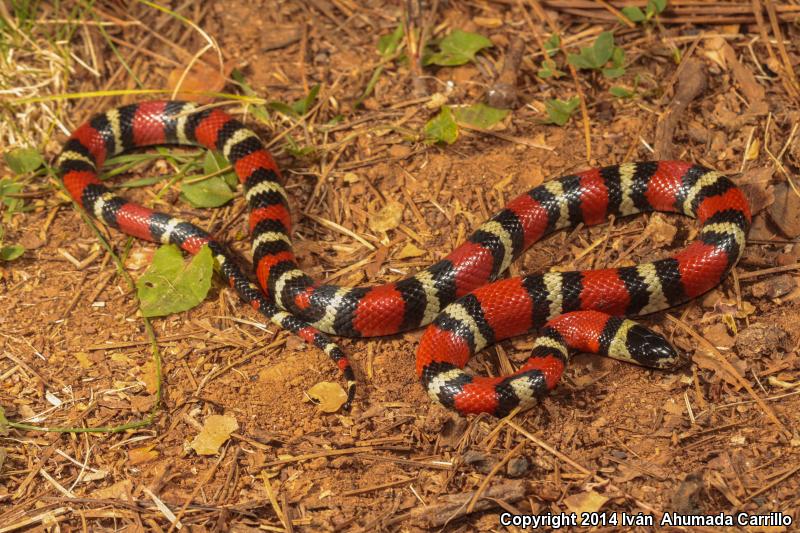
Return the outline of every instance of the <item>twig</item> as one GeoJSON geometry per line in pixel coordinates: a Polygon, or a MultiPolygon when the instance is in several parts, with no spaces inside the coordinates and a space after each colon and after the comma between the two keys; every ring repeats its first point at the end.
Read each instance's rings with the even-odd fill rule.
{"type": "Polygon", "coordinates": [[[776,425],[781,432],[783,437],[788,440],[791,436],[791,434],[781,421],[777,417],[772,410],[757,394],[750,385],[739,373],[736,369],[710,342],[700,335],[689,325],[683,321],[676,318],[667,313],[667,318],[682,329],[697,341],[701,343],[714,357],[722,366],[741,386],[745,388],[750,395],[756,402],[769,419],[776,425]]]}

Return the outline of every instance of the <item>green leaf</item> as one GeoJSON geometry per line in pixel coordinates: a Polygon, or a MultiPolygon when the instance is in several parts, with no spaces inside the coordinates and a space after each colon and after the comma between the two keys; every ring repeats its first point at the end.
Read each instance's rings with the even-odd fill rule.
{"type": "MultiPolygon", "coordinates": [[[[219,207],[231,200],[234,196],[233,192],[238,184],[238,178],[232,170],[215,175],[201,181],[193,182],[191,178],[181,184],[181,199],[196,207],[219,207]]],[[[203,170],[205,175],[215,174],[230,166],[222,155],[209,151],[204,155],[203,170]]]]}
{"type": "Polygon", "coordinates": [[[266,103],[266,108],[276,111],[290,117],[297,117],[306,114],[312,108],[320,90],[320,85],[318,84],[313,86],[306,97],[291,104],[287,104],[279,101],[271,101],[266,103]]]}
{"type": "Polygon", "coordinates": [[[620,47],[615,47],[611,59],[612,68],[604,68],[602,71],[604,75],[609,78],[616,78],[621,76],[625,73],[624,64],[624,57],[625,59],[624,50],[620,47]]]}
{"type": "Polygon", "coordinates": [[[560,37],[557,33],[553,33],[543,44],[546,52],[549,57],[554,57],[558,53],[560,46],[560,37]]]}
{"type": "Polygon", "coordinates": [[[613,33],[607,31],[601,33],[597,38],[594,44],[590,47],[581,48],[579,54],[568,54],[568,62],[578,69],[590,69],[599,70],[611,59],[615,49],[614,42],[613,33]]]}
{"type": "Polygon", "coordinates": [[[456,121],[462,123],[483,129],[488,129],[503,120],[509,114],[509,110],[496,108],[479,103],[474,105],[465,107],[457,107],[452,110],[456,121]]]}
{"type": "Polygon", "coordinates": [[[35,148],[18,148],[5,152],[4,158],[10,169],[17,174],[21,174],[33,171],[39,168],[45,162],[42,156],[35,148]]]}
{"type": "Polygon", "coordinates": [[[598,66],[602,66],[611,59],[615,48],[613,32],[605,31],[598,36],[593,46],[594,53],[598,66]]]}
{"type": "Polygon", "coordinates": [[[665,10],[667,4],[667,0],[648,0],[646,8],[646,16],[647,20],[651,19],[655,15],[659,14],[665,10]]]}
{"type": "Polygon", "coordinates": [[[474,59],[475,55],[482,49],[493,46],[491,41],[487,38],[477,33],[466,32],[461,30],[455,30],[445,37],[438,43],[439,51],[424,58],[423,63],[425,65],[435,64],[441,66],[453,66],[462,65],[474,59]]]}
{"type": "Polygon", "coordinates": [[[297,158],[304,158],[314,154],[316,150],[313,146],[301,146],[297,143],[291,135],[287,135],[286,139],[287,145],[286,147],[288,152],[297,158]]]}
{"type": "Polygon", "coordinates": [[[208,246],[203,246],[187,265],[184,261],[181,251],[177,246],[171,244],[160,247],[153,256],[152,264],[137,282],[137,292],[141,305],[142,315],[146,317],[162,316],[191,309],[204,300],[210,288],[214,261],[211,251],[208,246]]]}
{"type": "Polygon", "coordinates": [[[23,184],[15,182],[13,179],[8,178],[4,178],[0,180],[0,201],[5,207],[3,215],[3,219],[6,221],[10,220],[12,216],[23,208],[25,202],[20,198],[15,198],[10,195],[19,194],[24,188],[23,184]]]}
{"type": "Polygon", "coordinates": [[[401,23],[391,34],[387,34],[380,37],[377,44],[377,48],[380,55],[385,58],[390,56],[396,52],[404,34],[403,27],[401,23]]]}
{"type": "Polygon", "coordinates": [[[620,86],[614,86],[609,89],[610,94],[618,98],[629,98],[634,97],[636,93],[624,87],[620,86]]]}
{"type": "Polygon", "coordinates": [[[639,7],[635,6],[628,6],[621,9],[621,11],[630,21],[635,22],[642,22],[646,19],[645,15],[639,7]]]}
{"type": "MultiPolygon", "coordinates": [[[[234,80],[242,89],[245,95],[257,97],[258,95],[254,89],[247,83],[244,74],[236,68],[231,72],[231,76],[234,80]]],[[[263,105],[251,104],[248,108],[252,115],[262,122],[269,123],[269,117],[266,109],[263,105]]]]}
{"type": "Polygon", "coordinates": [[[550,123],[562,126],[566,124],[574,112],[578,107],[580,103],[580,97],[574,97],[566,101],[555,99],[549,100],[545,102],[546,110],[549,118],[543,122],[545,123],[550,123]]]}
{"type": "Polygon", "coordinates": [[[211,151],[207,151],[204,157],[203,168],[204,172],[206,175],[215,173],[227,168],[230,169],[222,174],[221,175],[230,188],[235,190],[238,185],[238,178],[232,169],[230,163],[226,160],[222,154],[211,151]]]}
{"type": "Polygon", "coordinates": [[[542,79],[554,78],[558,78],[566,74],[564,72],[559,70],[556,65],[555,61],[551,59],[545,59],[542,63],[541,68],[537,72],[537,76],[542,79]]]}
{"type": "Polygon", "coordinates": [[[426,123],[424,130],[426,139],[430,142],[443,142],[450,144],[455,142],[458,136],[458,130],[450,106],[443,106],[438,115],[426,123]]]}
{"type": "Polygon", "coordinates": [[[606,68],[602,70],[603,75],[608,78],[613,79],[620,77],[625,74],[625,69],[620,67],[621,68],[606,68]]]}
{"type": "Polygon", "coordinates": [[[5,415],[4,409],[0,405],[0,436],[5,436],[9,433],[8,429],[9,427],[9,423],[5,415]]]}
{"type": "Polygon", "coordinates": [[[0,179],[0,197],[4,200],[14,200],[10,198],[5,198],[7,195],[16,194],[22,191],[23,185],[14,181],[13,179],[8,178],[0,179]]]}
{"type": "Polygon", "coordinates": [[[623,67],[624,63],[625,57],[624,49],[620,47],[615,47],[613,51],[611,59],[612,67],[617,68],[623,67]]]}
{"type": "Polygon", "coordinates": [[[297,114],[291,106],[282,102],[278,101],[271,101],[266,104],[267,108],[285,115],[296,118],[297,114]]]}
{"type": "Polygon", "coordinates": [[[17,244],[13,245],[8,245],[0,247],[0,260],[5,261],[11,261],[16,259],[24,253],[25,249],[22,245],[17,244]]]}
{"type": "Polygon", "coordinates": [[[219,207],[231,200],[234,196],[224,177],[220,176],[216,176],[194,183],[182,183],[181,188],[181,199],[191,204],[192,206],[202,208],[219,207]]]}
{"type": "Polygon", "coordinates": [[[308,94],[305,98],[298,101],[291,105],[296,114],[301,115],[305,115],[311,108],[316,100],[317,97],[320,90],[320,84],[315,84],[310,90],[308,94]]]}

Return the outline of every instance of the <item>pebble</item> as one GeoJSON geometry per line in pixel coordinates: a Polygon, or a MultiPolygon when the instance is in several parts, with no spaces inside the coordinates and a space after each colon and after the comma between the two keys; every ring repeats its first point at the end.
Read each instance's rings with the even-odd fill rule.
{"type": "Polygon", "coordinates": [[[469,450],[462,455],[463,463],[470,466],[475,470],[481,473],[485,473],[486,474],[490,472],[496,460],[484,453],[477,451],[469,450]]]}
{"type": "Polygon", "coordinates": [[[772,354],[778,349],[785,351],[789,351],[792,347],[789,335],[784,328],[775,323],[755,323],[738,333],[735,342],[736,350],[741,356],[766,355],[772,354]]]}
{"type": "Polygon", "coordinates": [[[510,477],[515,478],[521,477],[527,473],[530,467],[530,463],[526,457],[517,456],[510,459],[507,464],[507,473],[510,477]]]}

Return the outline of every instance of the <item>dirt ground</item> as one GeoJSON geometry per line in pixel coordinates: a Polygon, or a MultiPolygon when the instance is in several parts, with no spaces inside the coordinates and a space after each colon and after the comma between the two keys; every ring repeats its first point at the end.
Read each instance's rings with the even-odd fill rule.
{"type": "MultiPolygon", "coordinates": [[[[800,83],[800,3],[766,0],[718,2],[671,0],[662,14],[640,23],[620,19],[618,9],[645,1],[513,0],[402,2],[335,0],[168,2],[169,13],[148,2],[9,2],[1,9],[0,144],[4,152],[31,145],[52,162],[69,131],[100,110],[155,97],[141,91],[184,89],[246,96],[217,98],[269,141],[287,181],[295,219],[295,245],[302,267],[316,279],[351,285],[397,280],[441,258],[509,199],[548,178],[591,166],[670,158],[693,161],[725,172],[746,190],[756,214],[744,257],[721,285],[702,298],[641,320],[673,341],[683,360],[677,371],[654,371],[588,355],[575,356],[559,386],[534,409],[500,420],[487,416],[462,417],[432,403],[414,375],[414,354],[421,330],[381,339],[339,339],[354,365],[359,389],[351,412],[322,413],[306,392],[321,381],[342,383],[334,365],[320,351],[267,323],[217,279],[205,301],[191,310],[151,320],[163,367],[163,402],[155,405],[157,384],[148,335],[132,289],[94,233],[44,170],[19,174],[0,161],[0,176],[24,185],[3,206],[4,243],[24,245],[23,256],[0,264],[0,403],[9,421],[45,427],[115,427],[144,420],[155,406],[153,423],[118,432],[44,432],[18,427],[0,428],[0,531],[523,531],[501,523],[501,514],[587,513],[590,523],[566,530],[654,530],[610,522],[626,515],[720,515],[781,513],[781,524],[659,527],[677,531],[800,531],[800,358],[800,240],[800,83]],[[493,45],[462,66],[420,65],[418,40],[404,36],[394,57],[381,56],[375,44],[400,24],[433,42],[458,29],[485,35],[493,45]],[[512,112],[491,130],[462,126],[454,144],[424,142],[424,126],[442,107],[495,101],[512,112]],[[617,79],[568,66],[565,55],[591,45],[602,31],[614,31],[615,43],[625,51],[624,73],[617,79]],[[213,414],[235,419],[237,429],[211,455],[198,455],[192,443],[213,414]],[[566,126],[545,124],[547,100],[583,99],[566,126]],[[554,30],[562,37],[552,59],[564,75],[546,79],[536,76],[554,30]],[[318,83],[319,95],[304,113],[286,115],[263,103],[301,101],[318,83]],[[401,212],[389,230],[375,231],[374,219],[401,212]],[[623,99],[608,92],[616,85],[636,94],[623,99]],[[356,105],[377,68],[375,89],[356,105]]],[[[669,256],[696,236],[696,224],[684,217],[653,213],[543,238],[511,267],[511,274],[619,266],[669,256]]],[[[180,199],[178,183],[167,179],[122,193],[147,205],[190,219],[230,244],[245,265],[252,260],[242,193],[220,209],[198,209],[180,199]]],[[[468,368],[495,376],[525,361],[534,338],[525,336],[481,352],[468,368]]],[[[135,280],[146,270],[157,246],[100,229],[135,280]]],[[[112,182],[176,173],[162,158],[137,165],[112,182]]]]}

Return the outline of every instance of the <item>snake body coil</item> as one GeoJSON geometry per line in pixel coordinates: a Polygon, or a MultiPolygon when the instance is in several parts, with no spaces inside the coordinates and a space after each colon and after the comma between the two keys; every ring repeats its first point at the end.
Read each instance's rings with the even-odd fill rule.
{"type": "Polygon", "coordinates": [[[355,380],[348,358],[326,334],[354,337],[386,336],[429,324],[418,350],[416,369],[431,398],[462,413],[488,412],[501,417],[517,405],[525,407],[558,382],[570,349],[600,353],[646,366],[663,367],[672,363],[676,354],[662,337],[621,316],[650,313],[682,303],[715,287],[740,258],[751,216],[745,196],[727,177],[702,167],[675,161],[636,163],[593,169],[549,181],[517,197],[441,261],[404,280],[371,287],[350,288],[317,284],[298,268],[292,248],[288,198],[275,163],[256,134],[219,108],[198,111],[192,102],[154,101],[120,107],[94,117],[71,134],[58,161],[59,172],[70,195],[97,219],[128,234],[149,241],[175,244],[192,254],[207,244],[221,267],[221,274],[243,299],[273,322],[325,351],[337,363],[348,382],[348,398],[352,400],[355,380]],[[96,176],[106,158],[135,148],[160,144],[200,145],[221,152],[234,167],[250,208],[253,260],[259,287],[250,282],[221,243],[193,224],[151,210],[115,195],[96,176]],[[622,216],[653,210],[682,213],[700,220],[699,238],[673,257],[629,267],[577,272],[556,272],[495,281],[523,251],[547,233],[581,223],[588,225],[604,222],[609,215],[622,216]],[[494,378],[475,377],[461,370],[473,353],[496,341],[542,327],[530,360],[513,375],[494,378]]]}

